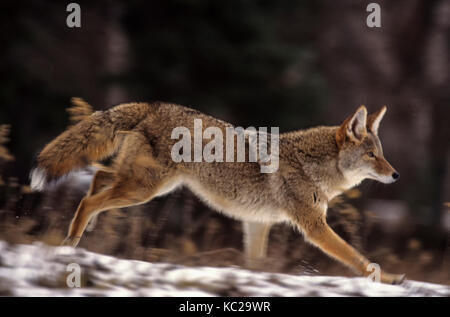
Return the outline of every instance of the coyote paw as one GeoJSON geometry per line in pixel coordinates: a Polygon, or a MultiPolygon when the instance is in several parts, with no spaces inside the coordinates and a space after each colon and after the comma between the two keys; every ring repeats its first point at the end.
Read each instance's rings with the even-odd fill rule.
{"type": "Polygon", "coordinates": [[[71,237],[67,236],[61,244],[61,246],[71,246],[75,248],[78,244],[80,240],[81,237],[71,237]]]}
{"type": "Polygon", "coordinates": [[[391,274],[382,272],[381,277],[381,281],[382,283],[391,284],[395,285],[403,283],[403,282],[405,279],[405,274],[391,274]]]}

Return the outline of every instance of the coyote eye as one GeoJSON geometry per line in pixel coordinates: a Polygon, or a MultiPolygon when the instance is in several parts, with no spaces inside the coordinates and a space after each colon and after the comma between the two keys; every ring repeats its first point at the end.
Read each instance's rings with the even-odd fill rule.
{"type": "Polygon", "coordinates": [[[370,158],[374,158],[375,156],[375,154],[371,151],[370,150],[367,154],[370,158]]]}

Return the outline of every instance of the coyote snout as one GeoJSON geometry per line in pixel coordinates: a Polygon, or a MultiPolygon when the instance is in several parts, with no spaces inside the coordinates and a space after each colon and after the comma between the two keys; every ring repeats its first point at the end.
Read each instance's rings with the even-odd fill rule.
{"type": "MultiPolygon", "coordinates": [[[[393,183],[399,179],[400,175],[387,161],[382,154],[377,156],[374,154],[373,156],[369,156],[371,163],[373,167],[373,172],[369,173],[369,178],[387,184],[393,183]]],[[[377,138],[377,136],[373,136],[377,138]]]]}
{"type": "MultiPolygon", "coordinates": [[[[391,170],[390,170],[386,173],[385,174],[377,173],[370,174],[370,178],[383,183],[386,184],[394,183],[395,182],[400,178],[400,174],[391,167],[389,166],[391,170]]],[[[385,159],[381,159],[383,160],[385,164],[389,165],[389,164],[385,159]]]]}

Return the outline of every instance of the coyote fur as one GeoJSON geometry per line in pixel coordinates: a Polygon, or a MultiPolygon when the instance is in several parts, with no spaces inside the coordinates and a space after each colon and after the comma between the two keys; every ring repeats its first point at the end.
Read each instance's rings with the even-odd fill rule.
{"type": "MultiPolygon", "coordinates": [[[[243,222],[245,253],[251,264],[266,256],[269,231],[274,223],[288,223],[299,229],[308,241],[330,256],[351,268],[360,275],[367,276],[372,273],[367,271],[370,261],[337,235],[326,222],[327,206],[329,201],[367,178],[390,184],[400,176],[384,157],[378,134],[379,125],[386,111],[386,107],[382,107],[378,112],[368,115],[365,107],[361,106],[339,126],[321,126],[279,135],[279,169],[273,173],[260,173],[260,162],[174,162],[171,156],[171,149],[177,141],[171,137],[172,130],[180,126],[187,127],[193,136],[194,119],[201,119],[204,127],[217,127],[223,130],[232,125],[192,109],[178,105],[159,102],[122,104],[105,111],[92,112],[90,106],[80,99],[72,99],[75,106],[71,111],[79,122],[73,125],[47,145],[37,157],[37,165],[31,174],[31,187],[36,190],[43,190],[46,186],[73,171],[96,163],[115,154],[113,165],[97,170],[87,194],[80,203],[70,226],[64,245],[76,246],[89,222],[102,211],[145,203],[157,196],[165,194],[184,184],[214,209],[243,222]]],[[[403,281],[405,275],[395,275],[381,271],[381,282],[396,284],[403,281]]]]}

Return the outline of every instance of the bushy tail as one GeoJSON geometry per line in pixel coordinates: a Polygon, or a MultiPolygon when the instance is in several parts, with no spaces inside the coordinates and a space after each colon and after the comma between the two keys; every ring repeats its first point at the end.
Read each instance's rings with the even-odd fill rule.
{"type": "Polygon", "coordinates": [[[87,166],[92,163],[103,159],[114,154],[120,144],[119,131],[130,131],[150,113],[151,105],[144,103],[132,103],[120,105],[106,111],[99,111],[92,113],[92,109],[89,104],[78,98],[74,98],[71,102],[75,105],[68,110],[72,116],[72,121],[77,123],[69,128],[47,145],[37,157],[37,165],[32,171],[30,175],[31,179],[31,188],[34,190],[43,190],[48,184],[56,181],[63,176],[70,172],[87,166]]]}

